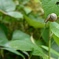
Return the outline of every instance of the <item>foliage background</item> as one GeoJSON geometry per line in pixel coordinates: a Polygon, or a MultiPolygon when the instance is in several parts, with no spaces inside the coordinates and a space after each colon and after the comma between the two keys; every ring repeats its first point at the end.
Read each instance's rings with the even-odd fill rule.
{"type": "Polygon", "coordinates": [[[49,32],[50,30],[53,33],[51,41],[51,59],[53,58],[54,59],[58,59],[59,57],[59,20],[58,20],[54,22],[50,22],[50,26],[48,22],[46,25],[45,22],[45,21],[48,15],[52,13],[56,13],[59,18],[59,4],[58,2],[59,0],[0,0],[0,59],[20,59],[18,58],[23,59],[48,59],[48,51],[49,45],[48,47],[49,37],[49,32]],[[48,24],[50,27],[50,29],[49,31],[48,24]]]}

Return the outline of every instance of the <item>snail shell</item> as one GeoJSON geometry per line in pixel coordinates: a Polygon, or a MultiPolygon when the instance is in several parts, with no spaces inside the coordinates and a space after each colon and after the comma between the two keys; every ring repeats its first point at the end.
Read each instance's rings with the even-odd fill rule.
{"type": "Polygon", "coordinates": [[[49,14],[45,22],[52,21],[50,22],[55,22],[53,21],[57,20],[57,15],[54,13],[50,13],[52,14],[49,14]]]}

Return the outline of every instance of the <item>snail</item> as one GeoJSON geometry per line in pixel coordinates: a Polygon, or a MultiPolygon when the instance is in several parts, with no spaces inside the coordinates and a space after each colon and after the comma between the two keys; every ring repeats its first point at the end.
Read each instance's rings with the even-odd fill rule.
{"type": "Polygon", "coordinates": [[[52,14],[49,14],[45,22],[46,24],[48,21],[53,22],[56,20],[57,20],[57,15],[54,13],[50,13],[52,14]]]}

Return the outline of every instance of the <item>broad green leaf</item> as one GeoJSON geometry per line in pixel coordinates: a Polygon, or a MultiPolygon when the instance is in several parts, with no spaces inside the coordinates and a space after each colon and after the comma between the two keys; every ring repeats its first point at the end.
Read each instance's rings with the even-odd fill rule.
{"type": "Polygon", "coordinates": [[[41,57],[45,56],[45,55],[40,47],[38,47],[35,45],[34,45],[30,42],[26,40],[13,40],[15,41],[11,41],[5,45],[7,46],[5,47],[11,47],[17,50],[26,51],[33,51],[32,54],[33,55],[43,56],[41,57]]]}
{"type": "Polygon", "coordinates": [[[56,43],[59,45],[59,37],[58,37],[55,35],[53,35],[53,37],[56,43]]]}
{"type": "MultiPolygon", "coordinates": [[[[26,41],[27,42],[28,39],[28,43],[33,45],[32,51],[33,50],[34,50],[33,52],[33,56],[34,55],[38,54],[39,56],[41,52],[41,54],[43,54],[42,51],[42,49],[36,45],[34,45],[30,39],[31,39],[30,36],[20,31],[15,31],[13,35],[13,40],[17,40],[21,40],[25,42],[26,41]],[[38,51],[39,53],[37,53],[38,51]],[[34,54],[35,52],[36,54],[34,54]],[[21,35],[20,36],[20,34],[21,34],[21,35]],[[21,38],[22,39],[20,39],[20,38],[21,38]]],[[[26,45],[27,45],[28,44],[26,44],[26,45]]]]}
{"type": "Polygon", "coordinates": [[[50,28],[53,34],[54,34],[53,37],[56,43],[59,45],[58,41],[59,43],[59,24],[55,22],[51,22],[53,23],[50,23],[50,28]]]}
{"type": "Polygon", "coordinates": [[[32,55],[44,57],[45,55],[45,53],[43,53],[42,48],[41,48],[37,46],[36,45],[32,51],[32,55]]]}
{"type": "Polygon", "coordinates": [[[16,6],[14,2],[12,1],[14,0],[0,0],[0,10],[7,11],[5,12],[10,11],[11,11],[15,10],[16,6]]]}
{"type": "Polygon", "coordinates": [[[49,15],[51,13],[56,13],[59,17],[59,5],[56,3],[59,2],[59,0],[42,0],[42,2],[43,8],[45,12],[45,16],[46,18],[48,14],[49,15]]]}
{"type": "Polygon", "coordinates": [[[57,36],[58,38],[59,36],[59,24],[55,22],[51,22],[50,24],[50,28],[53,34],[57,36]]]}
{"type": "Polygon", "coordinates": [[[15,30],[17,31],[14,31],[13,35],[12,40],[29,40],[30,42],[30,36],[27,34],[26,34],[23,32],[19,30],[15,30]]]}
{"type": "Polygon", "coordinates": [[[13,41],[9,41],[11,42],[6,44],[17,50],[27,51],[31,51],[32,50],[34,45],[33,44],[30,39],[30,36],[18,30],[14,32],[12,40],[13,38],[13,41]],[[15,39],[16,39],[16,40],[15,41],[15,39]]]}
{"type": "Polygon", "coordinates": [[[15,49],[17,50],[28,51],[32,51],[33,47],[33,45],[31,44],[32,43],[27,40],[13,40],[15,41],[10,41],[10,43],[6,44],[6,45],[10,47],[10,46],[15,49]]]}
{"type": "Polygon", "coordinates": [[[7,47],[8,47],[12,48],[16,50],[27,51],[33,51],[33,56],[34,54],[34,53],[38,52],[36,53],[40,56],[41,56],[45,55],[40,47],[39,47],[35,44],[32,43],[30,36],[22,32],[23,31],[16,30],[13,35],[13,39],[12,37],[13,40],[6,44],[4,45],[7,47]],[[38,53],[39,51],[39,55],[38,53]]]}
{"type": "Polygon", "coordinates": [[[14,11],[16,12],[7,12],[7,16],[8,15],[15,18],[23,18],[23,17],[22,13],[18,12],[14,11]]]}
{"type": "Polygon", "coordinates": [[[29,17],[25,15],[24,16],[25,20],[27,21],[29,25],[34,27],[35,28],[43,28],[45,26],[44,19],[40,18],[36,18],[31,15],[29,16],[31,17],[29,17]]]}
{"type": "Polygon", "coordinates": [[[2,32],[4,31],[0,29],[0,46],[3,46],[6,42],[7,44],[8,40],[7,37],[6,37],[4,32],[2,32]]]}
{"type": "Polygon", "coordinates": [[[3,46],[2,50],[3,49],[4,49],[14,53],[23,57],[24,59],[24,56],[20,53],[18,52],[14,49],[8,47],[7,49],[5,46],[5,44],[10,41],[7,40],[7,36],[6,38],[4,31],[3,33],[3,30],[0,29],[0,46],[3,46]]]}
{"type": "Polygon", "coordinates": [[[49,29],[48,28],[44,28],[42,31],[42,35],[41,33],[43,40],[47,43],[48,43],[49,35],[49,29]]]}

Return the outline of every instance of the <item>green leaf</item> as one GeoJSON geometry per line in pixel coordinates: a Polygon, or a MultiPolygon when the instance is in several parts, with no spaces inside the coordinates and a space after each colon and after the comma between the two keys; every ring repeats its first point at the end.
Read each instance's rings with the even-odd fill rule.
{"type": "Polygon", "coordinates": [[[8,40],[7,37],[6,37],[4,32],[2,32],[4,31],[0,29],[0,46],[3,46],[6,42],[7,44],[8,40]]]}
{"type": "Polygon", "coordinates": [[[22,32],[23,31],[16,30],[13,35],[13,39],[12,37],[13,40],[6,44],[4,45],[7,47],[8,47],[12,48],[16,50],[27,51],[33,51],[33,56],[35,52],[36,53],[40,56],[41,56],[45,55],[40,47],[39,48],[36,44],[32,43],[30,36],[22,32]],[[38,54],[38,52],[39,52],[39,53],[38,54]]]}
{"type": "Polygon", "coordinates": [[[42,35],[41,33],[43,40],[47,43],[48,43],[49,35],[49,29],[48,28],[44,28],[42,31],[42,35]]]}
{"type": "Polygon", "coordinates": [[[32,43],[26,40],[15,40],[13,41],[9,41],[11,42],[6,45],[13,47],[11,48],[13,48],[17,50],[28,51],[32,51],[33,47],[33,45],[31,44],[32,43]]]}
{"type": "Polygon", "coordinates": [[[12,40],[29,40],[30,42],[30,36],[27,34],[26,34],[23,32],[19,30],[15,30],[17,31],[14,31],[13,35],[12,40]]]}
{"type": "Polygon", "coordinates": [[[45,55],[45,53],[43,53],[42,48],[41,48],[36,45],[35,45],[34,49],[32,51],[32,55],[39,56],[40,56],[44,57],[45,55]]]}
{"type": "Polygon", "coordinates": [[[58,37],[55,35],[53,35],[53,37],[56,43],[59,45],[59,37],[58,37]]]}
{"type": "Polygon", "coordinates": [[[3,46],[2,50],[3,49],[4,49],[14,53],[21,56],[25,59],[25,58],[22,54],[18,52],[14,49],[7,47],[9,48],[5,47],[5,44],[9,42],[7,39],[7,37],[6,37],[4,32],[2,32],[4,31],[0,29],[0,46],[3,46]]]}
{"type": "Polygon", "coordinates": [[[25,14],[24,16],[25,20],[27,21],[29,25],[34,27],[35,28],[43,28],[45,25],[44,20],[41,18],[36,18],[31,15],[29,16],[31,17],[27,17],[25,14]]]}
{"type": "Polygon", "coordinates": [[[58,2],[59,2],[59,0],[42,0],[42,4],[45,12],[45,16],[46,18],[48,14],[49,15],[51,13],[56,13],[59,17],[59,5],[55,4],[58,2]]]}
{"type": "Polygon", "coordinates": [[[14,2],[12,1],[14,0],[0,0],[0,10],[7,11],[11,11],[15,10],[16,6],[14,2]]]}
{"type": "Polygon", "coordinates": [[[59,24],[55,22],[51,22],[50,24],[50,28],[53,34],[55,34],[58,38],[59,36],[59,24]]]}
{"type": "Polygon", "coordinates": [[[20,31],[15,31],[12,39],[15,39],[14,40],[9,42],[9,43],[6,44],[17,50],[22,50],[22,51],[32,51],[34,45],[33,45],[33,43],[31,42],[31,40],[30,40],[30,36],[20,31]],[[16,39],[16,40],[15,40],[16,39]]]}
{"type": "Polygon", "coordinates": [[[59,45],[59,24],[55,22],[51,22],[53,23],[50,23],[50,28],[53,34],[54,34],[53,37],[56,43],[59,45]]]}
{"type": "Polygon", "coordinates": [[[15,18],[23,18],[23,17],[22,13],[18,12],[14,11],[16,12],[7,12],[7,16],[8,15],[15,18]]]}

